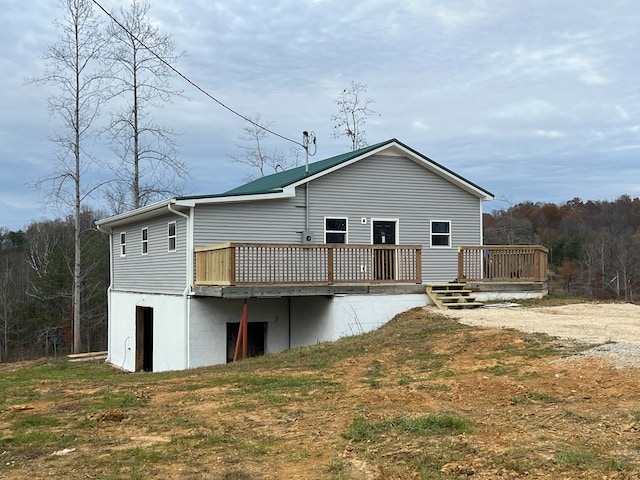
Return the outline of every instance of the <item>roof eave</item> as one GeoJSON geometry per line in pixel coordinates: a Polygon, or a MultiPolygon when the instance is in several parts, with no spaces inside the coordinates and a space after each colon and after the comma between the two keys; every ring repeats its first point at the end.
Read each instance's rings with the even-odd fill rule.
{"type": "Polygon", "coordinates": [[[162,210],[166,209],[168,205],[176,203],[175,198],[170,198],[133,210],[102,219],[95,222],[99,228],[111,228],[128,223],[135,218],[136,220],[144,218],[148,218],[156,216],[160,214],[162,210]]]}
{"type": "Polygon", "coordinates": [[[290,198],[295,196],[295,188],[291,186],[287,186],[276,191],[256,194],[233,195],[225,196],[217,196],[194,198],[188,198],[188,197],[176,199],[176,205],[188,207],[205,204],[211,204],[234,203],[253,201],[277,199],[284,198],[290,198]]]}

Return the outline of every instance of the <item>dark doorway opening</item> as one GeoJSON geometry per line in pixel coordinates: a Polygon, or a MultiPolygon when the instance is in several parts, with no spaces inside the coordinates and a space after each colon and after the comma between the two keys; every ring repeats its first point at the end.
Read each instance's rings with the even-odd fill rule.
{"type": "Polygon", "coordinates": [[[135,371],[142,371],[153,372],[153,308],[149,307],[138,307],[136,309],[136,360],[135,371]]]}
{"type": "MultiPolygon", "coordinates": [[[[385,281],[395,279],[395,249],[376,249],[374,253],[374,279],[385,281]]],[[[396,244],[396,221],[372,221],[373,235],[373,243],[376,245],[382,245],[387,244],[392,245],[396,244]]]]}
{"type": "MultiPolygon", "coordinates": [[[[248,352],[248,356],[252,357],[264,355],[265,351],[266,332],[268,323],[266,322],[250,322],[247,324],[248,352]]],[[[240,323],[227,323],[227,363],[231,363],[233,360],[238,334],[240,323]]]]}

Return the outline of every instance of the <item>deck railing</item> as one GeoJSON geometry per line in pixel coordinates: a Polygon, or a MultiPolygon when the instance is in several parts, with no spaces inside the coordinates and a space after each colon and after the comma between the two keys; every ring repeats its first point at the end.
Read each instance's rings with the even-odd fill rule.
{"type": "Polygon", "coordinates": [[[548,248],[538,245],[487,245],[483,246],[459,246],[458,251],[458,281],[505,282],[530,281],[547,281],[547,262],[548,248]]]}
{"type": "Polygon", "coordinates": [[[218,245],[195,248],[196,264],[195,286],[202,286],[310,284],[401,283],[422,283],[421,262],[421,245],[363,245],[341,244],[268,244],[246,243],[227,243],[218,245]]]}

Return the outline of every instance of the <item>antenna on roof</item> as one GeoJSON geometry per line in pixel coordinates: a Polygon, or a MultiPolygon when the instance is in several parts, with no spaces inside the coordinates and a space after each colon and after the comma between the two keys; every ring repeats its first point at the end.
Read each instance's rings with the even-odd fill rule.
{"type": "Polygon", "coordinates": [[[317,153],[316,137],[314,132],[303,131],[303,140],[302,145],[305,150],[306,154],[305,169],[305,174],[308,174],[308,170],[309,156],[313,156],[317,153]],[[309,152],[310,143],[314,144],[313,145],[313,153],[309,152]]]}

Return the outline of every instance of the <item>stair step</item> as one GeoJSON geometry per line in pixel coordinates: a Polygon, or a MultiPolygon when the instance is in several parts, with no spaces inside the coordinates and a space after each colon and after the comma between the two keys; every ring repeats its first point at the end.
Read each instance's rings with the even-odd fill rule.
{"type": "Polygon", "coordinates": [[[449,303],[462,303],[471,301],[475,301],[475,297],[474,296],[466,295],[468,296],[460,295],[456,295],[454,296],[438,296],[438,297],[442,302],[449,303]]]}
{"type": "Polygon", "coordinates": [[[447,309],[458,309],[471,308],[475,308],[480,307],[484,305],[482,302],[470,302],[466,303],[458,303],[446,304],[447,309]]]}
{"type": "Polygon", "coordinates": [[[483,303],[476,300],[472,290],[466,288],[466,284],[456,283],[437,283],[435,284],[430,284],[426,286],[426,292],[436,306],[441,309],[446,309],[475,308],[483,305],[483,303]]]}

